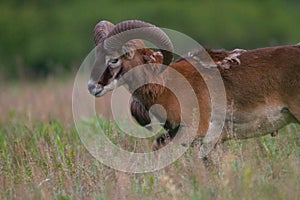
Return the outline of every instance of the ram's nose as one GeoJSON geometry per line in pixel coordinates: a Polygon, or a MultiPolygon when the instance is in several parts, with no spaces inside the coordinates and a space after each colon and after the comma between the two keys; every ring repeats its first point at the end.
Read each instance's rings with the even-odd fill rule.
{"type": "Polygon", "coordinates": [[[90,94],[97,97],[102,96],[101,93],[102,93],[104,88],[103,87],[103,86],[93,81],[89,81],[88,84],[88,90],[90,94]]]}

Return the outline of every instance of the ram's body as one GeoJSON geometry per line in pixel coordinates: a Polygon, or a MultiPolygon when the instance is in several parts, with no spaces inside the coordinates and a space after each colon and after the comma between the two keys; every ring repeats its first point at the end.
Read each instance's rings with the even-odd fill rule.
{"type": "MultiPolygon", "coordinates": [[[[227,99],[227,110],[226,121],[222,136],[223,141],[231,138],[244,139],[264,135],[275,131],[292,122],[299,122],[300,118],[300,46],[282,46],[245,51],[243,51],[235,58],[239,61],[229,62],[224,62],[228,67],[218,66],[221,75],[224,83],[227,99]]],[[[133,115],[141,125],[145,125],[150,122],[148,117],[148,113],[151,106],[155,104],[160,104],[165,108],[168,114],[165,128],[170,131],[175,130],[180,125],[181,111],[177,97],[169,90],[165,89],[161,94],[155,95],[154,99],[152,94],[139,91],[133,94],[140,104],[137,110],[137,101],[132,105],[133,115]],[[139,109],[144,106],[145,109],[139,109]]],[[[199,124],[197,133],[199,137],[204,137],[207,132],[210,122],[211,102],[207,87],[202,77],[191,64],[196,61],[191,57],[187,57],[177,61],[169,66],[177,71],[185,77],[189,82],[197,95],[201,118],[199,124]]],[[[229,57],[232,52],[208,50],[208,52],[215,62],[217,64],[229,57]]],[[[164,138],[160,138],[154,149],[160,148],[165,143],[164,138]]],[[[169,76],[170,84],[179,86],[181,83],[169,76]]],[[[154,86],[149,85],[150,90],[154,86]]],[[[171,134],[171,138],[175,135],[171,134]]]]}
{"type": "MultiPolygon", "coordinates": [[[[227,111],[225,123],[221,137],[223,141],[231,138],[244,139],[264,135],[275,131],[292,122],[300,122],[300,45],[284,46],[266,48],[251,50],[224,51],[206,50],[215,63],[219,70],[224,83],[227,99],[227,111]]],[[[133,92],[131,107],[132,114],[139,123],[144,126],[150,123],[149,110],[153,104],[159,104],[163,106],[167,113],[167,118],[164,127],[169,133],[158,138],[153,147],[154,150],[159,149],[166,144],[175,136],[180,125],[181,111],[178,100],[174,94],[169,90],[160,85],[150,84],[133,92]]],[[[200,114],[197,136],[204,137],[206,134],[210,124],[211,112],[211,101],[207,86],[204,81],[202,76],[196,71],[192,64],[199,61],[194,57],[198,54],[193,52],[193,56],[189,56],[180,59],[168,66],[176,70],[187,79],[197,96],[200,114]]],[[[100,78],[92,74],[91,82],[101,89],[89,88],[91,93],[95,95],[102,93],[105,86],[110,85],[114,79],[116,79],[138,65],[150,63],[162,63],[162,55],[151,50],[142,48],[134,51],[130,58],[122,58],[119,65],[113,69],[108,68],[100,78]]],[[[179,87],[182,84],[170,76],[166,81],[175,87],[179,87]]],[[[145,74],[150,74],[144,78],[153,79],[153,68],[145,68],[145,74]]],[[[157,118],[161,118],[161,113],[153,111],[157,118]]],[[[163,79],[165,77],[162,73],[160,76],[163,79]]]]}

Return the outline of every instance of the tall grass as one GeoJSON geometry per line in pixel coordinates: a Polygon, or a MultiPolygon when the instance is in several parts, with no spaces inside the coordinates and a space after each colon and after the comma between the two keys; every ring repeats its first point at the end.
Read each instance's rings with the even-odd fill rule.
{"type": "MultiPolygon", "coordinates": [[[[29,113],[40,107],[33,107],[22,116],[18,111],[7,120],[3,120],[0,125],[0,199],[145,199],[288,199],[299,199],[300,195],[299,187],[300,183],[300,126],[292,124],[280,131],[277,137],[268,136],[240,141],[230,141],[224,144],[218,152],[221,162],[218,172],[208,172],[198,157],[198,147],[189,149],[182,157],[171,165],[161,170],[152,173],[142,174],[131,174],[119,172],[95,160],[84,147],[72,123],[60,119],[66,111],[62,109],[55,120],[54,115],[51,119],[43,121],[34,116],[28,117],[29,113]]],[[[121,140],[117,131],[109,136],[114,143],[129,147],[135,144],[133,140],[121,140]]],[[[49,95],[59,98],[59,93],[55,88],[47,91],[49,95]]],[[[47,101],[45,107],[51,108],[58,104],[54,101],[47,101]]],[[[145,151],[144,146],[139,146],[137,150],[145,151]]],[[[67,84],[60,84],[61,89],[69,86],[67,84]]],[[[1,103],[1,107],[8,107],[8,104],[1,103]]],[[[12,103],[15,98],[7,102],[12,103]]],[[[113,124],[105,122],[108,126],[113,124]]],[[[26,95],[20,91],[20,95],[26,95]]],[[[52,115],[50,109],[48,114],[52,115]]],[[[45,85],[39,89],[44,89],[45,85]]]]}

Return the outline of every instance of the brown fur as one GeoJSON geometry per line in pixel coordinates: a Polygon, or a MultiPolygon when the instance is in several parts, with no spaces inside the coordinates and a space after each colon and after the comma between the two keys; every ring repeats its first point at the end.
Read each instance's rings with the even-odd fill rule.
{"type": "MultiPolygon", "coordinates": [[[[243,138],[255,137],[276,131],[288,123],[300,121],[300,46],[295,45],[293,46],[283,46],[266,48],[244,51],[238,57],[240,62],[229,62],[230,66],[228,69],[218,65],[224,83],[227,99],[227,107],[228,111],[226,121],[227,127],[230,122],[236,125],[238,131],[236,138],[242,139],[243,138]],[[278,119],[273,120],[272,117],[273,112],[279,115],[278,119]],[[255,122],[259,124],[259,128],[254,126],[255,122]],[[251,135],[251,131],[257,132],[251,135]]],[[[168,141],[174,137],[180,124],[180,116],[181,116],[179,103],[175,95],[169,90],[160,85],[154,84],[150,84],[133,92],[133,98],[131,106],[131,112],[140,124],[144,126],[150,123],[149,112],[150,107],[155,104],[159,104],[163,106],[167,112],[167,120],[164,127],[170,133],[157,139],[152,148],[156,150],[168,143],[168,141]]],[[[168,66],[176,70],[186,78],[193,88],[197,96],[200,112],[200,120],[197,135],[199,137],[204,137],[209,127],[211,109],[209,91],[202,77],[190,64],[197,61],[189,58],[183,58],[168,66]]],[[[149,49],[138,50],[132,60],[124,60],[122,64],[125,72],[138,65],[148,63],[153,63],[148,58],[156,53],[149,49]]],[[[162,79],[161,82],[165,81],[163,76],[156,73],[160,63],[162,63],[162,59],[157,59],[152,67],[146,69],[138,74],[137,78],[142,77],[149,79],[162,79]]],[[[226,60],[230,53],[226,51],[206,50],[216,64],[220,61],[226,60]]],[[[221,138],[224,140],[234,138],[227,135],[224,131],[221,138]]],[[[181,85],[170,77],[168,79],[174,86],[181,85]]],[[[153,114],[160,118],[160,113],[153,114]]]]}
{"type": "MultiPolygon", "coordinates": [[[[292,115],[299,121],[300,119],[300,97],[299,93],[300,83],[300,46],[283,46],[281,47],[264,48],[243,52],[239,57],[241,64],[234,62],[230,64],[230,69],[225,69],[219,67],[220,72],[224,82],[227,98],[228,107],[233,103],[233,114],[236,121],[244,121],[243,116],[240,117],[241,113],[247,113],[251,114],[252,111],[261,107],[266,107],[269,103],[281,104],[283,108],[287,108],[292,115]]],[[[192,66],[191,63],[184,59],[182,59],[177,62],[170,65],[170,67],[178,71],[189,81],[197,96],[199,105],[201,119],[199,123],[198,132],[198,137],[204,137],[208,129],[210,120],[210,99],[207,87],[203,79],[192,66]]],[[[168,113],[167,121],[169,125],[168,130],[178,126],[180,122],[180,108],[176,98],[170,91],[165,91],[149,104],[145,101],[147,109],[154,103],[162,104],[168,113]]],[[[209,50],[208,52],[215,62],[220,61],[228,56],[229,53],[225,51],[219,51],[209,50]]],[[[161,143],[155,142],[154,149],[162,148],[167,142],[160,138],[161,143]]],[[[272,132],[274,130],[266,130],[265,134],[272,132]]],[[[248,138],[247,135],[242,137],[248,138]]]]}

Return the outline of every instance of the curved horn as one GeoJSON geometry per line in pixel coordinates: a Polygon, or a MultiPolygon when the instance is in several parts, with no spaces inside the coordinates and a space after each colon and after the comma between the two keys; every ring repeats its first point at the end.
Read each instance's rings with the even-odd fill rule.
{"type": "Polygon", "coordinates": [[[174,49],[171,41],[167,35],[159,28],[151,24],[137,20],[128,20],[117,24],[109,34],[103,44],[104,49],[120,49],[124,44],[130,40],[135,39],[141,39],[146,40],[152,43],[158,47],[162,51],[163,55],[163,65],[169,65],[173,58],[173,53],[174,49]]]}
{"type": "Polygon", "coordinates": [[[94,31],[94,41],[96,45],[96,46],[100,43],[101,43],[107,38],[108,34],[112,31],[115,26],[115,25],[108,21],[104,20],[102,21],[101,21],[95,26],[94,31]]]}

